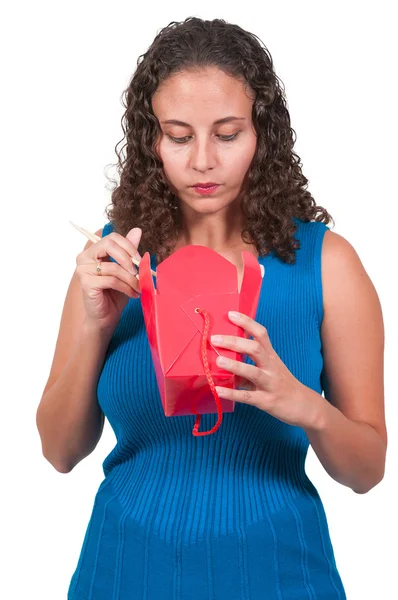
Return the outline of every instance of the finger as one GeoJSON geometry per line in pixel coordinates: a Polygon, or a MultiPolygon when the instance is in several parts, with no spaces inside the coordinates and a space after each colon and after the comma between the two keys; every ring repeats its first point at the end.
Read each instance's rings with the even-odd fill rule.
{"type": "MultiPolygon", "coordinates": [[[[140,294],[139,283],[137,276],[127,272],[125,269],[116,263],[108,262],[101,262],[101,276],[104,277],[105,276],[116,277],[125,283],[129,286],[136,292],[140,294]]],[[[94,274],[98,275],[97,268],[97,264],[94,270],[94,274]]]]}
{"type": "Polygon", "coordinates": [[[132,243],[116,232],[112,232],[91,246],[76,258],[77,265],[87,263],[92,261],[98,263],[101,259],[108,263],[108,258],[111,258],[115,262],[121,266],[132,275],[136,275],[137,270],[132,261],[132,257],[136,255],[136,249],[132,243]]]}
{"type": "Polygon", "coordinates": [[[81,288],[89,295],[96,290],[114,290],[136,299],[140,297],[139,293],[135,291],[132,287],[125,283],[117,277],[111,276],[103,276],[99,277],[96,275],[94,276],[86,273],[81,276],[81,288]],[[94,277],[95,279],[93,284],[94,277]]]}
{"type": "Polygon", "coordinates": [[[131,258],[135,258],[139,261],[141,257],[138,252],[138,248],[141,238],[142,234],[142,230],[139,228],[132,228],[125,237],[120,234],[116,232],[113,232],[101,239],[115,239],[118,243],[126,252],[131,258]]]}
{"type": "Polygon", "coordinates": [[[137,251],[134,257],[132,258],[136,258],[139,262],[141,259],[141,257],[138,251],[139,244],[141,240],[142,234],[142,230],[139,228],[133,228],[127,233],[126,237],[127,241],[128,239],[137,250],[137,251]]]}
{"type": "Polygon", "coordinates": [[[236,336],[227,336],[213,335],[211,338],[211,343],[215,346],[229,349],[236,352],[245,354],[251,358],[259,368],[265,368],[267,363],[267,355],[263,347],[259,341],[236,336]]]}
{"type": "Polygon", "coordinates": [[[250,336],[256,339],[263,347],[265,351],[273,349],[268,335],[267,329],[262,325],[245,314],[232,311],[228,312],[228,316],[233,323],[239,326],[250,336]]]}
{"type": "Polygon", "coordinates": [[[259,396],[258,392],[246,390],[239,390],[227,388],[216,386],[216,390],[219,396],[226,399],[247,404],[256,405],[259,399],[258,396],[259,396]]]}
{"type": "Polygon", "coordinates": [[[266,373],[261,369],[256,366],[251,365],[240,361],[238,361],[221,356],[219,356],[216,361],[218,366],[234,374],[246,379],[255,385],[256,388],[260,388],[264,387],[266,379],[266,373]]]}
{"type": "Polygon", "coordinates": [[[122,267],[116,263],[108,262],[101,262],[101,269],[100,276],[97,270],[97,263],[91,263],[85,264],[77,266],[77,270],[82,272],[81,278],[83,287],[88,290],[91,289],[113,289],[124,293],[132,297],[138,298],[140,296],[139,283],[135,276],[129,273],[122,267]],[[96,279],[93,281],[93,276],[96,279]]]}

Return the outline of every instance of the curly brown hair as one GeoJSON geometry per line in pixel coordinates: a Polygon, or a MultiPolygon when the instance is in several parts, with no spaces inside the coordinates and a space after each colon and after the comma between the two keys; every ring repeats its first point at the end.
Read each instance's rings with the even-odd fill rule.
{"type": "Polygon", "coordinates": [[[273,250],[284,262],[294,263],[299,242],[293,236],[296,229],[295,218],[308,222],[314,220],[328,224],[333,219],[325,209],[317,205],[311,194],[305,189],[308,181],[302,173],[300,158],[293,150],[295,132],[290,125],[290,117],[286,104],[283,84],[275,73],[271,56],[257,36],[221,19],[205,20],[195,17],[189,17],[181,22],[172,22],[158,33],[146,53],[138,57],[136,70],[121,98],[126,109],[121,121],[124,137],[114,148],[118,157],[117,170],[121,183],[107,177],[116,186],[112,189],[111,202],[106,209],[106,214],[115,231],[125,236],[132,227],[140,227],[143,233],[139,249],[141,255],[147,251],[156,255],[158,264],[170,254],[177,240],[181,225],[181,215],[178,205],[178,199],[171,190],[163,172],[163,164],[154,147],[162,130],[152,110],[151,100],[160,83],[173,74],[210,67],[215,67],[243,82],[254,91],[255,97],[252,109],[252,121],[257,134],[256,150],[243,182],[240,202],[245,224],[242,236],[244,243],[253,243],[261,257],[273,250]],[[118,144],[125,142],[119,153],[118,144]]]}

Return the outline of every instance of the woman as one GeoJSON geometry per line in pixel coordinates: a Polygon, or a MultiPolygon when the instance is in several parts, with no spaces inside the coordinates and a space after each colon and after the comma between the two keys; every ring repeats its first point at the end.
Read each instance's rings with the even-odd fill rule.
{"type": "MultiPolygon", "coordinates": [[[[36,417],[45,458],[60,472],[68,472],[94,449],[101,435],[105,415],[116,433],[117,444],[103,463],[105,477],[99,488],[81,552],[68,592],[68,600],[177,600],[333,599],[346,597],[334,555],[323,505],[304,468],[309,442],[331,478],[359,493],[366,493],[383,479],[387,441],[383,392],[383,320],[378,296],[352,245],[329,228],[330,214],[314,203],[293,148],[293,133],[284,95],[269,54],[255,36],[225,21],[190,18],[162,29],[138,65],[125,94],[125,157],[118,153],[120,184],[113,191],[108,224],[97,232],[101,241],[87,244],[77,258],[77,266],[66,297],[52,368],[36,417]],[[229,315],[252,339],[229,337],[216,330],[212,342],[221,349],[233,348],[249,359],[222,363],[224,369],[241,377],[243,390],[217,389],[220,396],[236,401],[234,413],[224,413],[222,425],[213,435],[192,436],[193,417],[164,417],[142,315],[136,270],[130,259],[150,251],[154,266],[188,243],[208,246],[236,265],[239,279],[242,275],[241,250],[251,251],[265,270],[255,321],[243,314],[229,315]]],[[[211,429],[215,414],[202,415],[202,430],[211,429]]]]}

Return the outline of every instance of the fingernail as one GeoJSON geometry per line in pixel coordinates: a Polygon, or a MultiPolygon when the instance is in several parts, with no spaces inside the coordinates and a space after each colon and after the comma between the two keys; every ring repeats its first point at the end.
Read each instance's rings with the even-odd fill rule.
{"type": "Polygon", "coordinates": [[[222,336],[218,335],[212,335],[211,338],[211,342],[216,344],[221,343],[222,343],[223,339],[222,336]]]}
{"type": "Polygon", "coordinates": [[[240,314],[234,311],[229,311],[228,315],[231,319],[238,320],[240,319],[240,314]]]}
{"type": "Polygon", "coordinates": [[[217,359],[217,364],[220,366],[227,366],[229,361],[225,357],[221,356],[220,355],[217,359]]]}

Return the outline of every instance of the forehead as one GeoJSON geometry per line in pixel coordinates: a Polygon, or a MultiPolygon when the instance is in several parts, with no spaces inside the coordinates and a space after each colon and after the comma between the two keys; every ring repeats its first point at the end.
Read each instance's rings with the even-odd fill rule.
{"type": "Polygon", "coordinates": [[[232,77],[217,69],[207,69],[199,71],[184,72],[172,75],[159,86],[152,99],[152,105],[154,112],[159,119],[176,118],[192,123],[194,119],[198,122],[198,117],[203,117],[212,121],[218,117],[233,114],[237,116],[246,116],[250,114],[253,100],[243,82],[232,77]],[[187,117],[182,119],[182,114],[187,117]]]}

